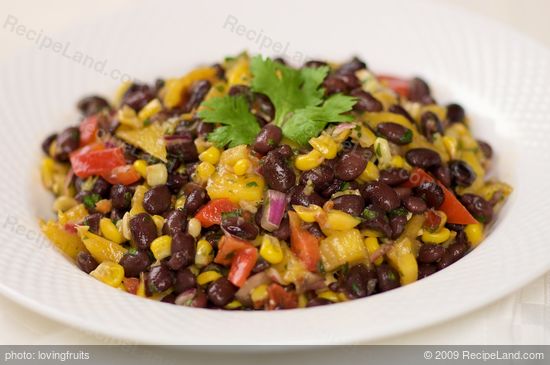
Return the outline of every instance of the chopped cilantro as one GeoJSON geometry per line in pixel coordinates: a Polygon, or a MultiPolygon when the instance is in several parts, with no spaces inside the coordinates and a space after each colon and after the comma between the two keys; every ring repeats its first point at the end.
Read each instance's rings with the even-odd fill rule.
{"type": "Polygon", "coordinates": [[[143,121],[143,126],[146,127],[151,125],[152,123],[153,122],[149,119],[145,119],[147,120],[143,121]]]}
{"type": "Polygon", "coordinates": [[[326,273],[323,262],[320,259],[317,264],[317,271],[322,274],[325,274],[326,273]]]}
{"type": "Polygon", "coordinates": [[[352,289],[354,294],[359,295],[361,294],[361,289],[358,284],[354,282],[352,285],[352,289]]]}
{"type": "Polygon", "coordinates": [[[367,208],[365,208],[362,214],[365,219],[370,220],[375,219],[378,217],[378,213],[375,211],[371,210],[367,208]]]}
{"type": "Polygon", "coordinates": [[[138,250],[136,248],[132,247],[131,246],[128,250],[128,254],[132,255],[136,255],[138,252],[138,250]]]}
{"type": "Polygon", "coordinates": [[[395,209],[389,212],[389,216],[393,218],[393,217],[402,216],[406,216],[408,215],[408,211],[403,207],[401,207],[396,209],[395,209]]]}
{"type": "Polygon", "coordinates": [[[259,185],[255,182],[253,181],[248,183],[247,182],[246,187],[256,187],[259,185]]]}
{"type": "Polygon", "coordinates": [[[348,182],[342,182],[340,188],[341,191],[347,190],[352,185],[348,182]]]}
{"type": "Polygon", "coordinates": [[[93,193],[95,194],[86,195],[83,199],[83,204],[90,210],[95,209],[96,203],[100,201],[101,200],[101,196],[97,194],[93,193]]]}
{"type": "Polygon", "coordinates": [[[224,212],[221,214],[222,220],[239,217],[241,214],[242,213],[240,209],[239,209],[232,211],[228,212],[224,212]]]}
{"type": "Polygon", "coordinates": [[[382,155],[381,150],[381,146],[379,143],[376,147],[375,154],[376,152],[377,157],[381,157],[382,155]]]}
{"type": "Polygon", "coordinates": [[[409,129],[407,129],[403,136],[400,138],[400,142],[404,144],[407,144],[411,142],[412,140],[413,134],[411,130],[409,129]]]}

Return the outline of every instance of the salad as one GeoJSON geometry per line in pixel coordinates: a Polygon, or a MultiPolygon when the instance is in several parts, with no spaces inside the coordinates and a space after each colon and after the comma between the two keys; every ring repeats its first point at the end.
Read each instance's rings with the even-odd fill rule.
{"type": "Polygon", "coordinates": [[[482,242],[486,230],[512,189],[509,185],[488,178],[493,153],[489,143],[474,139],[465,110],[459,104],[439,105],[426,82],[419,78],[406,79],[374,73],[358,57],[342,64],[311,60],[297,69],[281,60],[241,54],[214,65],[196,68],[183,76],[148,84],[129,82],[121,85],[112,101],[99,96],[84,97],[77,106],[81,114],[75,125],[49,137],[43,142],[42,182],[56,197],[53,207],[57,219],[41,222],[43,233],[87,274],[108,285],[134,295],[183,306],[237,310],[268,310],[313,307],[366,297],[413,283],[453,264],[482,242]]]}

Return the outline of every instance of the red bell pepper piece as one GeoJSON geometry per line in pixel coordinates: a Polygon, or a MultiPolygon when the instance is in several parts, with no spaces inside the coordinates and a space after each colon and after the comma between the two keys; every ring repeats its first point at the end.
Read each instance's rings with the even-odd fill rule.
{"type": "Polygon", "coordinates": [[[410,84],[409,80],[387,75],[378,75],[377,77],[380,82],[394,91],[399,95],[403,97],[408,97],[410,89],[410,84]]]}
{"type": "Polygon", "coordinates": [[[220,240],[218,244],[218,252],[213,262],[223,265],[227,266],[231,264],[237,252],[251,247],[254,248],[249,242],[233,237],[229,235],[224,235],[220,240]]]}
{"type": "Polygon", "coordinates": [[[108,173],[102,176],[106,181],[113,185],[119,184],[124,185],[130,185],[140,180],[141,176],[137,171],[132,165],[126,165],[117,167],[112,170],[108,173]]]}
{"type": "Polygon", "coordinates": [[[278,284],[274,283],[268,287],[269,302],[268,305],[268,309],[272,310],[275,309],[290,309],[297,308],[298,302],[297,295],[294,293],[287,292],[283,287],[278,284]]]}
{"type": "Polygon", "coordinates": [[[423,228],[429,230],[427,231],[433,232],[440,226],[442,218],[432,209],[428,209],[424,214],[425,218],[425,220],[423,224],[423,228]]]}
{"type": "Polygon", "coordinates": [[[318,265],[320,258],[319,239],[301,226],[301,220],[295,212],[289,210],[289,215],[291,235],[291,249],[305,265],[309,271],[314,272],[318,270],[318,265]]]}
{"type": "Polygon", "coordinates": [[[442,205],[437,209],[444,212],[447,216],[447,222],[449,223],[466,225],[467,224],[474,224],[478,222],[457,198],[453,192],[448,189],[440,182],[431,176],[423,170],[419,168],[414,168],[411,172],[408,182],[405,183],[401,186],[410,187],[416,187],[425,182],[435,182],[440,186],[444,193],[444,199],[442,205]]]}
{"type": "Polygon", "coordinates": [[[73,171],[79,178],[87,178],[91,176],[102,176],[109,173],[117,167],[124,166],[126,163],[122,148],[98,149],[88,148],[88,146],[73,153],[70,158],[73,171]]]}
{"type": "Polygon", "coordinates": [[[237,252],[232,262],[230,270],[228,276],[228,280],[233,284],[239,288],[243,286],[250,275],[256,263],[258,256],[258,250],[254,247],[247,247],[237,252]]]}
{"type": "Polygon", "coordinates": [[[214,225],[220,225],[222,220],[222,214],[234,211],[239,208],[237,204],[226,198],[212,200],[199,210],[195,216],[201,223],[202,227],[208,228],[214,225]]]}
{"type": "Polygon", "coordinates": [[[80,146],[82,147],[91,144],[97,140],[97,134],[99,129],[98,126],[98,120],[97,116],[93,115],[86,118],[82,121],[79,127],[80,133],[80,146]]]}
{"type": "Polygon", "coordinates": [[[139,279],[135,278],[131,277],[133,278],[124,278],[123,280],[123,284],[127,292],[132,294],[136,294],[139,287],[140,281],[139,279]]]}

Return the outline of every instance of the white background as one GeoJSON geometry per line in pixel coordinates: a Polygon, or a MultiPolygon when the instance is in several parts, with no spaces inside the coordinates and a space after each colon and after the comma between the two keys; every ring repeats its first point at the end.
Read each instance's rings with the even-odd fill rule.
{"type": "MultiPolygon", "coordinates": [[[[381,343],[398,344],[550,344],[550,273],[518,292],[494,304],[455,320],[412,334],[386,340],[381,343]]],[[[23,0],[0,0],[0,18],[2,23],[9,13],[17,17],[24,23],[33,25],[34,29],[43,29],[45,33],[51,34],[106,13],[119,11],[130,5],[130,0],[109,1],[105,0],[86,1],[62,0],[39,1],[23,0]]],[[[109,339],[69,328],[28,311],[0,295],[0,344],[110,344],[117,343],[109,339]]],[[[550,13],[550,0],[438,0],[447,2],[493,18],[505,23],[527,34],[550,47],[550,23],[547,18],[550,13]]],[[[0,61],[30,46],[28,41],[0,28],[0,61]]]]}

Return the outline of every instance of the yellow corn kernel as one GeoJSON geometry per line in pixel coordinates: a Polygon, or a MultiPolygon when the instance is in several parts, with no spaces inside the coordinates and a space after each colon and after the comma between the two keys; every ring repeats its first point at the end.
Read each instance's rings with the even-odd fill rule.
{"type": "Polygon", "coordinates": [[[449,136],[443,136],[442,139],[443,144],[445,148],[451,159],[455,159],[457,154],[457,149],[458,143],[456,138],[449,136]]]}
{"type": "Polygon", "coordinates": [[[326,290],[328,291],[324,291],[318,294],[318,297],[321,298],[326,299],[332,302],[339,302],[339,298],[338,294],[330,290],[326,290]]]}
{"type": "Polygon", "coordinates": [[[162,110],[162,106],[159,100],[155,98],[148,103],[142,108],[138,114],[138,118],[139,118],[141,122],[143,122],[150,118],[162,110]]]}
{"type": "Polygon", "coordinates": [[[197,279],[197,283],[202,286],[203,286],[218,279],[222,277],[223,276],[219,273],[215,271],[207,271],[198,275],[197,279]]]}
{"type": "Polygon", "coordinates": [[[211,146],[199,155],[199,160],[205,162],[207,162],[213,165],[215,165],[219,162],[221,154],[221,151],[217,148],[215,146],[211,146]]]}
{"type": "Polygon", "coordinates": [[[130,215],[133,216],[145,212],[145,208],[144,210],[143,205],[144,196],[148,189],[145,186],[141,185],[136,188],[134,195],[132,198],[132,207],[130,211],[130,215]]]}
{"type": "Polygon", "coordinates": [[[160,185],[166,185],[168,177],[168,172],[165,164],[160,163],[154,165],[148,166],[146,170],[146,174],[147,184],[152,187],[160,185]]]}
{"type": "Polygon", "coordinates": [[[322,214],[323,214],[323,209],[319,206],[312,204],[311,204],[307,207],[306,207],[298,205],[293,205],[293,207],[296,212],[302,221],[306,222],[307,223],[311,223],[316,222],[318,217],[322,214]]]}
{"type": "Polygon", "coordinates": [[[134,169],[144,178],[148,177],[147,176],[147,162],[144,160],[136,160],[133,164],[134,169]]]}
{"type": "Polygon", "coordinates": [[[150,248],[156,260],[161,260],[171,255],[171,251],[172,239],[170,236],[166,235],[157,238],[151,243],[150,248]]]}
{"type": "Polygon", "coordinates": [[[185,206],[186,198],[185,196],[182,196],[178,198],[175,203],[175,209],[181,209],[185,206]]]}
{"type": "Polygon", "coordinates": [[[54,201],[53,208],[54,212],[65,212],[77,206],[78,202],[73,198],[66,196],[60,196],[54,201]]]}
{"type": "Polygon", "coordinates": [[[268,295],[268,285],[266,284],[262,284],[255,288],[251,291],[251,298],[253,303],[256,303],[261,302],[267,299],[268,295]]]}
{"type": "Polygon", "coordinates": [[[391,166],[395,168],[403,168],[405,165],[405,161],[401,156],[397,155],[395,156],[393,156],[391,160],[391,166]]]}
{"type": "Polygon", "coordinates": [[[157,228],[157,230],[160,234],[161,233],[165,223],[165,218],[159,215],[154,215],[152,218],[157,228]]]}
{"type": "Polygon", "coordinates": [[[369,161],[365,169],[361,174],[359,177],[360,180],[364,182],[378,180],[379,176],[379,170],[377,166],[371,161],[369,161]]]}
{"type": "Polygon", "coordinates": [[[361,220],[349,214],[342,211],[336,210],[330,210],[327,214],[326,221],[320,223],[322,229],[341,231],[347,231],[352,229],[362,222],[361,220]]]}
{"type": "Polygon", "coordinates": [[[129,212],[126,212],[123,217],[123,218],[119,223],[121,226],[121,231],[123,235],[126,240],[131,240],[131,233],[129,224],[131,216],[129,212]]]}
{"type": "Polygon", "coordinates": [[[53,176],[55,172],[55,161],[51,158],[48,157],[43,159],[41,167],[41,174],[43,185],[50,190],[53,184],[53,176]]]}
{"type": "Polygon", "coordinates": [[[306,171],[311,170],[319,166],[324,160],[324,158],[320,152],[316,150],[313,150],[306,154],[298,156],[295,160],[295,164],[296,168],[302,171],[306,171]]]}
{"type": "Polygon", "coordinates": [[[260,254],[265,260],[271,264],[277,264],[281,262],[284,257],[283,252],[281,248],[279,240],[277,238],[270,235],[264,235],[261,242],[260,254]]]}
{"type": "Polygon", "coordinates": [[[200,236],[201,230],[202,228],[201,223],[198,219],[194,218],[191,218],[188,223],[188,232],[192,237],[197,238],[200,236]]]}
{"type": "Polygon", "coordinates": [[[230,310],[234,310],[242,307],[242,303],[237,300],[233,300],[224,307],[225,309],[230,310]]]}
{"type": "Polygon", "coordinates": [[[321,136],[314,138],[309,139],[309,144],[325,158],[328,159],[335,159],[338,149],[338,144],[334,140],[334,139],[327,135],[321,135],[321,136]]]}
{"type": "Polygon", "coordinates": [[[307,304],[308,301],[306,296],[304,294],[300,294],[298,297],[298,307],[301,308],[306,308],[307,304]]]}
{"type": "Polygon", "coordinates": [[[117,113],[117,120],[123,125],[136,129],[143,127],[143,122],[139,120],[136,113],[134,109],[125,104],[117,113]]]}
{"type": "Polygon", "coordinates": [[[220,157],[219,164],[225,167],[230,167],[234,166],[237,161],[241,159],[246,159],[249,155],[249,148],[245,145],[241,145],[234,147],[223,151],[220,157]]]}
{"type": "Polygon", "coordinates": [[[250,168],[251,167],[251,163],[249,159],[241,159],[237,161],[233,167],[234,173],[239,176],[245,175],[250,168]]]}
{"type": "Polygon", "coordinates": [[[476,223],[474,224],[468,224],[464,229],[465,234],[472,246],[477,246],[483,239],[484,234],[483,230],[483,225],[480,223],[476,223]]]}
{"type": "Polygon", "coordinates": [[[202,162],[197,166],[196,171],[196,175],[199,179],[201,181],[206,181],[213,175],[215,171],[215,166],[208,162],[202,162]]]}
{"type": "Polygon", "coordinates": [[[91,276],[104,283],[113,287],[117,287],[121,284],[124,277],[124,268],[120,265],[116,263],[108,261],[106,261],[99,264],[90,274],[91,276]]]}
{"type": "Polygon", "coordinates": [[[412,253],[405,253],[397,257],[395,261],[395,268],[399,271],[400,281],[401,285],[406,285],[412,283],[418,279],[418,264],[415,257],[412,253]]]}
{"type": "Polygon", "coordinates": [[[203,239],[198,241],[197,246],[195,258],[195,264],[200,267],[206,266],[213,261],[212,253],[213,249],[211,244],[206,240],[203,239]]]}
{"type": "Polygon", "coordinates": [[[437,244],[443,243],[444,242],[448,240],[450,236],[450,230],[446,228],[443,228],[438,231],[433,233],[426,230],[422,233],[422,241],[426,243],[437,244]]]}
{"type": "Polygon", "coordinates": [[[118,229],[114,223],[108,218],[102,218],[100,221],[100,230],[102,235],[108,240],[117,244],[121,244],[126,241],[123,235],[118,229]]]}
{"type": "Polygon", "coordinates": [[[139,285],[137,290],[136,295],[140,297],[146,297],[145,279],[145,275],[142,271],[142,273],[140,273],[140,278],[139,285]]]}
{"type": "MultiPolygon", "coordinates": [[[[378,240],[376,237],[367,237],[364,241],[368,254],[371,255],[373,254],[380,248],[378,240]]],[[[374,261],[375,265],[380,266],[383,262],[383,257],[381,256],[374,261]]]]}

